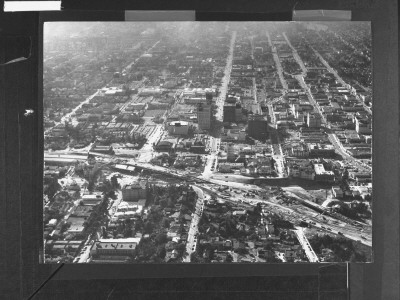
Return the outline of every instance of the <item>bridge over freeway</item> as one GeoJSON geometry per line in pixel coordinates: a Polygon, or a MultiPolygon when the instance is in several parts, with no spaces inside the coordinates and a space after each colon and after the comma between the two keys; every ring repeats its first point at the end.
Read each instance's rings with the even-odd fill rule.
{"type": "Polygon", "coordinates": [[[319,262],[319,259],[317,255],[316,255],[303,231],[302,228],[297,228],[294,231],[298,239],[306,254],[306,255],[310,262],[319,262]]]}

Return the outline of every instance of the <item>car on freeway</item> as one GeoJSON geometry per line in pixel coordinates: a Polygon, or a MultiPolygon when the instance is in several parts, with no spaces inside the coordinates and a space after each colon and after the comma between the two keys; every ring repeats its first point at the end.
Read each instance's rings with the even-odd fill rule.
{"type": "Polygon", "coordinates": [[[367,239],[365,236],[361,235],[361,238],[365,240],[367,239]]]}
{"type": "Polygon", "coordinates": [[[344,234],[341,232],[339,231],[337,232],[338,234],[343,236],[344,234]]]}

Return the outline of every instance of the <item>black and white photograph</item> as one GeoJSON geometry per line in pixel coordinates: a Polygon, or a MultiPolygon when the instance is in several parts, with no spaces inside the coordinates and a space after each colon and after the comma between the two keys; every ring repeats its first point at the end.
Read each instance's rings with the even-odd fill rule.
{"type": "Polygon", "coordinates": [[[43,252],[38,254],[42,263],[136,264],[153,263],[228,263],[235,264],[373,262],[372,243],[372,118],[373,96],[371,22],[333,22],[313,21],[279,22],[45,22],[43,37],[43,129],[44,139],[43,204],[43,252]]]}

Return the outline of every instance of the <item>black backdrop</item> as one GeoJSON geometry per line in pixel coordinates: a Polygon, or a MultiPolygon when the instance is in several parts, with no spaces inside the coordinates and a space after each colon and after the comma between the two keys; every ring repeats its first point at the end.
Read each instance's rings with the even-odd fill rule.
{"type": "Polygon", "coordinates": [[[0,66],[0,199],[1,299],[111,299],[348,299],[399,299],[399,222],[398,129],[399,123],[398,94],[398,32],[397,5],[395,0],[345,1],[213,1],[166,1],[149,0],[141,2],[115,1],[107,3],[99,1],[66,1],[62,3],[66,11],[59,13],[43,13],[33,12],[0,14],[0,64],[17,58],[21,60],[0,66]],[[294,5],[298,9],[341,9],[352,10],[352,20],[371,20],[373,37],[374,101],[373,179],[374,189],[374,227],[373,231],[374,264],[332,265],[299,264],[265,265],[146,265],[104,266],[82,265],[40,265],[38,252],[42,241],[42,173],[43,158],[41,45],[42,22],[46,20],[124,20],[124,9],[161,9],[196,10],[196,20],[290,20],[294,5]],[[24,117],[25,109],[33,109],[33,114],[24,117]],[[92,9],[84,12],[71,9],[92,9]]]}

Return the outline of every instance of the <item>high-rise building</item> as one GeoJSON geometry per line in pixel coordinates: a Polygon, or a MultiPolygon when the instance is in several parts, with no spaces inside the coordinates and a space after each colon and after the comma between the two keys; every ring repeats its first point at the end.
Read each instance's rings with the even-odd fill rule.
{"type": "Polygon", "coordinates": [[[235,156],[234,144],[233,143],[229,143],[227,146],[227,160],[229,161],[234,160],[235,156]]]}
{"type": "Polygon", "coordinates": [[[197,113],[198,125],[199,129],[204,130],[209,130],[211,127],[211,112],[212,112],[211,108],[211,104],[207,104],[199,103],[197,107],[197,113]]]}
{"type": "Polygon", "coordinates": [[[223,122],[232,122],[232,123],[236,122],[236,105],[234,104],[225,104],[223,108],[223,122]]]}
{"type": "Polygon", "coordinates": [[[267,117],[262,115],[249,115],[248,120],[248,127],[247,132],[249,136],[255,139],[262,140],[264,140],[268,138],[269,134],[267,117]]]}
{"type": "Polygon", "coordinates": [[[235,109],[235,121],[238,122],[242,121],[242,108],[240,103],[237,103],[235,109]]]}

